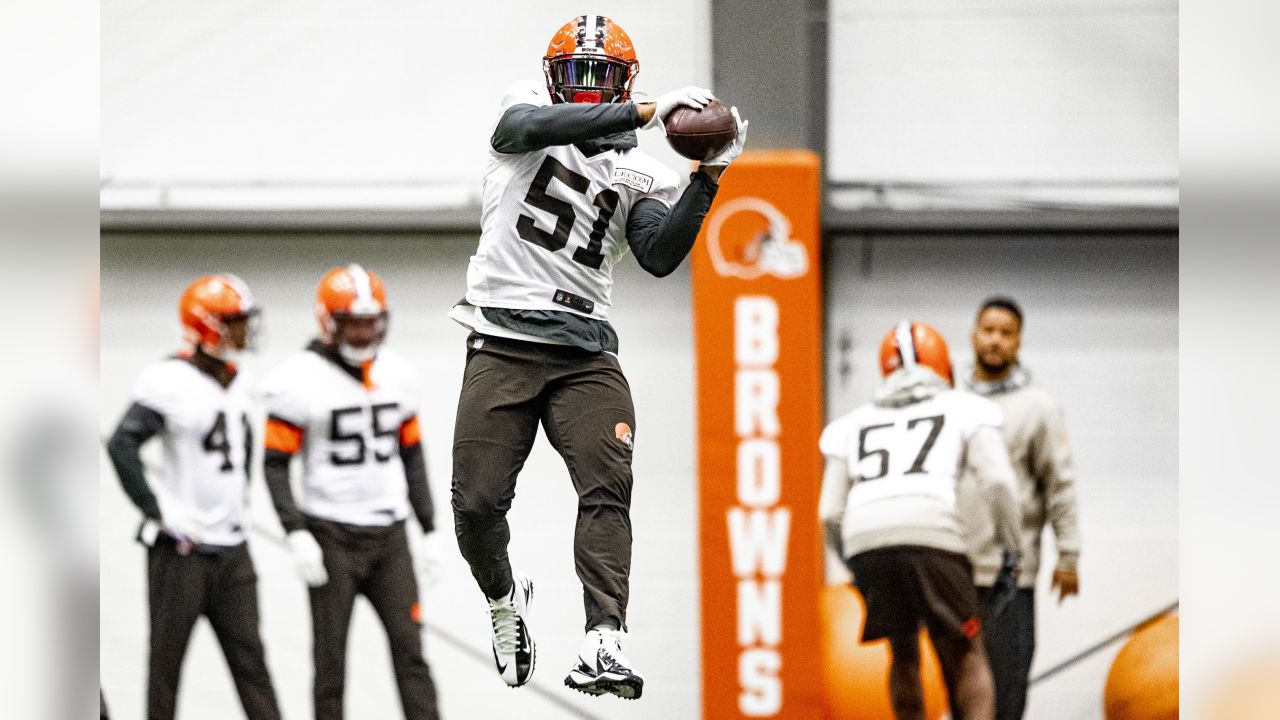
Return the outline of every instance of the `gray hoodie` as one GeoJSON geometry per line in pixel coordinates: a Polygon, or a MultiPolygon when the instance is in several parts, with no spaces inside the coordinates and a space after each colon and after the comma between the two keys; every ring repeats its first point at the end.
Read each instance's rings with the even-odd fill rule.
{"type": "MultiPolygon", "coordinates": [[[[1080,543],[1074,467],[1060,406],[1046,390],[1032,383],[1028,371],[1017,365],[1005,380],[992,383],[974,382],[970,372],[965,383],[968,389],[999,404],[1004,412],[1002,433],[1017,479],[1017,491],[1024,551],[1019,571],[1019,587],[1034,587],[1040,564],[1042,532],[1046,522],[1052,525],[1058,551],[1058,569],[1075,570],[1080,552],[1080,543]]],[[[1000,568],[1002,549],[973,477],[966,475],[959,487],[957,500],[979,586],[991,586],[1000,568]]]]}

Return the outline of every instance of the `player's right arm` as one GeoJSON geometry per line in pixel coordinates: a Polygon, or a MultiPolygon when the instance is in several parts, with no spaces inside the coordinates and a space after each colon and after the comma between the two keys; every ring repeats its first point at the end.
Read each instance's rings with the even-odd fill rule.
{"type": "Polygon", "coordinates": [[[491,138],[491,146],[497,153],[510,154],[529,152],[553,146],[569,145],[642,127],[646,121],[634,103],[608,104],[593,104],[578,103],[541,106],[526,104],[515,104],[504,112],[491,138]]]}
{"type": "Polygon", "coordinates": [[[655,119],[680,106],[701,108],[711,99],[710,93],[700,88],[688,87],[659,96],[655,102],[635,103],[571,103],[549,104],[549,99],[541,87],[530,83],[518,83],[510,88],[503,100],[501,117],[491,138],[491,146],[497,153],[510,154],[529,152],[549,147],[568,145],[655,125],[655,119]]]}
{"type": "Polygon", "coordinates": [[[147,480],[140,452],[142,447],[147,441],[165,430],[166,416],[172,416],[182,405],[182,386],[171,362],[162,362],[147,367],[138,377],[131,391],[129,407],[107,443],[107,451],[123,487],[130,500],[151,520],[162,521],[163,511],[147,480]]]}
{"type": "Polygon", "coordinates": [[[842,458],[828,456],[825,460],[823,479],[820,497],[819,511],[824,531],[824,536],[827,546],[844,560],[842,528],[844,513],[848,496],[853,484],[849,472],[847,461],[842,458]]]}
{"type": "Polygon", "coordinates": [[[107,451],[126,494],[145,516],[157,521],[162,518],[158,501],[147,481],[140,451],[143,444],[163,430],[165,423],[164,416],[156,410],[135,399],[117,426],[107,444],[107,451]]]}
{"type": "Polygon", "coordinates": [[[830,424],[820,436],[819,447],[825,459],[823,479],[820,494],[819,513],[827,546],[843,560],[848,559],[844,556],[842,527],[849,494],[855,482],[850,472],[847,450],[847,418],[843,418],[830,424]]]}

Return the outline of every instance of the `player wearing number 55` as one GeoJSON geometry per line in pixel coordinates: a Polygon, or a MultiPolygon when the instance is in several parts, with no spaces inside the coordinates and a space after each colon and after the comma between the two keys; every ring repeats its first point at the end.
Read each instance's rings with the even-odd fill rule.
{"type": "Polygon", "coordinates": [[[452,500],[458,545],[488,603],[495,666],[508,686],[525,685],[534,671],[536,649],[528,621],[533,582],[512,569],[507,550],[510,535],[506,517],[515,493],[516,477],[532,447],[539,422],[566,464],[579,500],[573,558],[584,592],[586,636],[578,657],[568,664],[567,686],[588,694],[639,698],[644,680],[620,650],[620,632],[626,630],[632,540],[630,518],[632,448],[636,430],[632,398],[618,359],[619,340],[609,321],[613,269],[630,251],[645,270],[660,278],[673,272],[688,254],[716,194],[721,173],[742,151],[747,128],[740,122],[734,142],[701,164],[682,192],[677,174],[637,149],[637,129],[657,128],[676,107],[699,109],[712,100],[710,91],[690,86],[637,103],[630,93],[640,65],[630,38],[611,18],[582,14],[555,32],[542,63],[544,80],[515,84],[503,98],[491,139],[482,195],[481,239],[468,267],[466,295],[449,315],[472,330],[455,425],[452,500]]]}
{"type": "Polygon", "coordinates": [[[980,489],[999,544],[1015,566],[1021,547],[1012,468],[999,431],[1003,415],[998,405],[979,396],[952,388],[953,374],[946,343],[937,331],[925,324],[904,321],[886,335],[881,345],[880,364],[884,379],[873,400],[829,424],[819,439],[825,465],[820,507],[829,546],[845,561],[867,605],[861,640],[865,642],[887,637],[891,651],[889,687],[892,706],[898,720],[923,720],[924,708],[920,676],[919,631],[926,628],[937,652],[955,716],[971,720],[994,719],[994,688],[981,637],[982,615],[956,505],[956,487],[962,471],[968,468],[980,489]]]}
{"type": "Polygon", "coordinates": [[[247,717],[251,720],[274,720],[280,717],[260,638],[255,569],[247,549],[242,514],[254,442],[248,418],[250,399],[234,364],[235,356],[253,346],[258,309],[246,284],[232,275],[205,276],[192,283],[179,300],[179,312],[186,343],[177,355],[147,367],[136,381],[128,410],[108,442],[108,452],[125,491],[145,517],[138,538],[146,547],[150,621],[147,703],[148,720],[174,719],[181,666],[192,630],[200,615],[207,617],[226,658],[247,717]],[[154,491],[145,474],[139,449],[151,437],[161,438],[165,471],[154,491]]]}
{"type": "Polygon", "coordinates": [[[347,640],[354,600],[364,594],[385,628],[404,716],[408,720],[435,720],[438,716],[435,686],[423,654],[416,568],[430,582],[440,559],[433,534],[434,520],[418,418],[419,386],[415,369],[404,359],[383,347],[389,320],[386,288],[378,275],[354,264],[331,269],[318,284],[314,308],[321,336],[277,367],[263,383],[267,421],[264,460],[265,478],[301,577],[309,587],[313,636],[315,719],[340,720],[343,716],[347,640]],[[301,493],[296,503],[290,484],[290,464],[295,455],[301,458],[301,493]],[[405,521],[412,510],[422,531],[409,533],[405,521]]]}

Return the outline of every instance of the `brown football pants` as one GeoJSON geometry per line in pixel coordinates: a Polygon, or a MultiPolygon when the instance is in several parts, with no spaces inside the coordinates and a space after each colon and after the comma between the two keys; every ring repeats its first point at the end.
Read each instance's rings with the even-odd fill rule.
{"type": "Polygon", "coordinates": [[[572,347],[513,340],[474,334],[467,339],[467,359],[455,426],[453,453],[452,505],[459,548],[486,597],[502,597],[510,591],[512,578],[507,548],[511,536],[506,518],[514,497],[516,479],[532,447],[539,422],[565,462],[579,500],[574,543],[575,570],[583,586],[587,629],[609,622],[625,629],[633,534],[629,515],[632,487],[632,435],[636,423],[630,390],[616,357],[572,347]]]}
{"type": "Polygon", "coordinates": [[[406,720],[436,720],[438,716],[436,689],[423,653],[417,583],[403,520],[384,527],[360,527],[307,516],[307,525],[321,548],[329,579],[326,584],[309,590],[312,613],[314,676],[313,694],[316,720],[341,720],[343,716],[346,652],[352,610],[356,596],[362,594],[368,599],[383,625],[388,637],[394,674],[406,720]]]}
{"type": "Polygon", "coordinates": [[[179,556],[174,540],[161,534],[148,552],[149,603],[151,620],[148,695],[148,719],[153,720],[170,720],[174,718],[182,663],[192,630],[201,614],[207,618],[223,651],[246,715],[251,720],[277,720],[281,717],[265,660],[264,648],[259,633],[259,620],[255,570],[246,544],[215,553],[195,552],[179,556]]]}

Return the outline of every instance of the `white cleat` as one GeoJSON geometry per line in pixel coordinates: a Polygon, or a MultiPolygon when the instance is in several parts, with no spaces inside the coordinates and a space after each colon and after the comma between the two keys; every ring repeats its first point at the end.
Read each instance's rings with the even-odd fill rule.
{"type": "Polygon", "coordinates": [[[637,699],[642,695],[644,681],[642,676],[633,669],[631,663],[623,654],[620,647],[621,632],[611,630],[603,631],[592,629],[585,637],[576,663],[564,680],[566,686],[590,695],[613,694],[625,699],[637,699]]]}
{"type": "Polygon", "coordinates": [[[488,599],[492,626],[492,644],[495,667],[506,684],[512,687],[520,687],[528,682],[534,670],[536,654],[535,645],[528,628],[529,605],[533,594],[533,583],[529,578],[513,572],[513,588],[506,597],[499,599],[488,599]]]}

